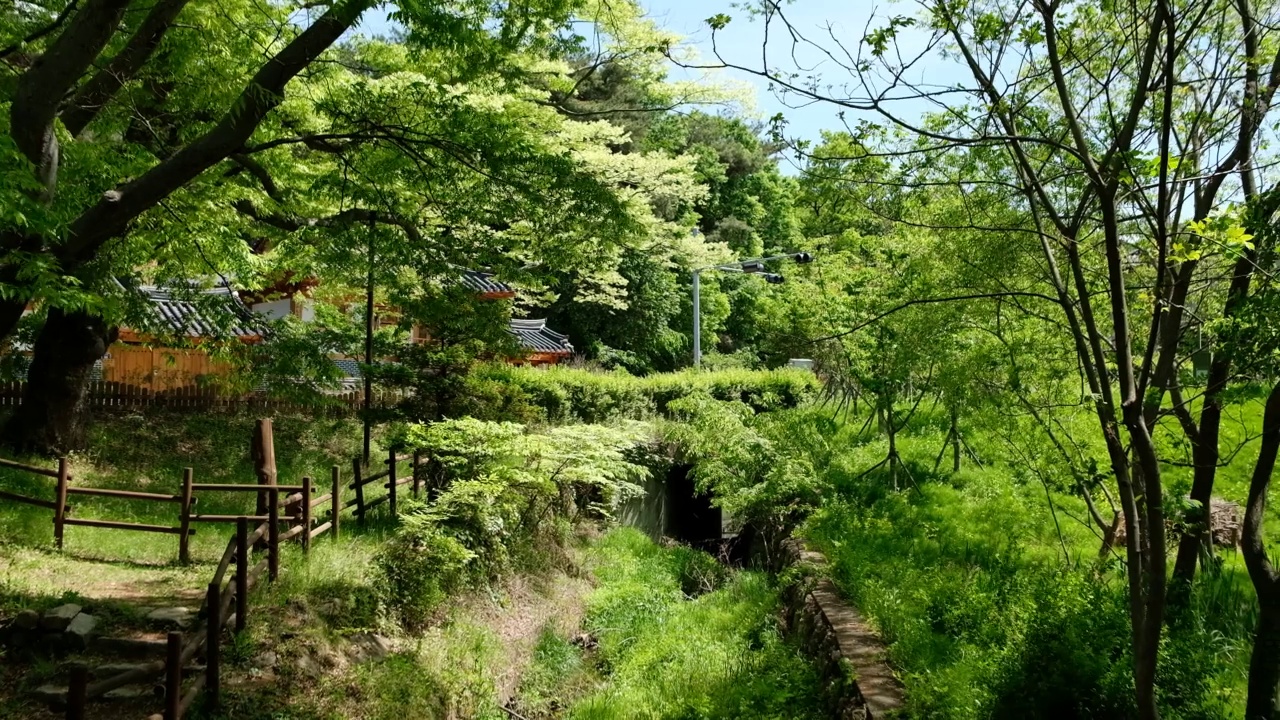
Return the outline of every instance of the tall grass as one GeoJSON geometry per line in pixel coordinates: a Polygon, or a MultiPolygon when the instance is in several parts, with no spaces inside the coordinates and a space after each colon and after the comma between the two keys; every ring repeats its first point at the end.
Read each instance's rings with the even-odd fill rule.
{"type": "MultiPolygon", "coordinates": [[[[909,716],[923,718],[1121,718],[1133,715],[1129,624],[1122,549],[1100,558],[1098,537],[1086,526],[1084,502],[1069,493],[1069,478],[1051,478],[1048,489],[1022,465],[1003,457],[996,439],[972,431],[970,439],[986,462],[982,468],[971,462],[960,473],[933,472],[933,463],[944,434],[924,421],[923,430],[900,437],[899,447],[914,483],[894,492],[885,472],[864,473],[885,451],[882,439],[845,426],[832,434],[831,445],[841,449],[819,468],[830,489],[826,502],[801,531],[828,554],[836,583],[879,628],[906,686],[909,716]]],[[[1254,617],[1252,594],[1237,562],[1229,558],[1220,572],[1204,574],[1195,587],[1190,611],[1170,619],[1162,651],[1158,697],[1167,718],[1239,718],[1243,708],[1243,682],[1254,617]]]]}
{"type": "Polygon", "coordinates": [[[699,570],[701,562],[690,568],[690,553],[661,548],[639,531],[624,528],[611,531],[595,546],[592,566],[599,585],[589,598],[584,628],[599,641],[596,659],[601,669],[604,686],[573,703],[564,716],[576,720],[618,720],[636,718],[779,719],[795,720],[822,717],[818,676],[796,648],[782,640],[775,621],[779,597],[766,576],[752,572],[733,573],[721,587],[692,598],[682,592],[682,575],[699,570]]]}

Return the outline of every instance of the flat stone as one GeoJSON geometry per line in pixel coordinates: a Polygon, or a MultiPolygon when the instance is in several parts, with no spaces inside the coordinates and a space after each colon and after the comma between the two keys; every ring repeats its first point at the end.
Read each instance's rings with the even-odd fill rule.
{"type": "Polygon", "coordinates": [[[33,610],[27,609],[19,612],[12,620],[12,626],[22,630],[34,630],[40,625],[40,614],[33,610]]]}
{"type": "Polygon", "coordinates": [[[85,613],[80,613],[70,622],[65,631],[64,636],[70,647],[80,650],[87,648],[94,634],[99,621],[96,617],[85,613]]]}
{"type": "Polygon", "coordinates": [[[306,677],[314,678],[319,677],[322,673],[322,669],[318,663],[309,654],[303,653],[298,656],[295,660],[295,667],[298,673],[306,677]]]}
{"type": "Polygon", "coordinates": [[[357,663],[381,659],[393,652],[394,648],[390,640],[378,634],[366,632],[352,634],[348,639],[349,644],[346,650],[346,654],[351,661],[357,663]]]}
{"type": "Polygon", "coordinates": [[[266,651],[255,657],[253,663],[258,668],[274,668],[278,662],[278,657],[276,653],[271,651],[266,651]]]}
{"type": "Polygon", "coordinates": [[[147,619],[153,623],[160,625],[168,629],[184,629],[191,625],[195,614],[187,607],[168,607],[154,610],[147,615],[147,619]]]}
{"type": "Polygon", "coordinates": [[[50,684],[39,687],[31,693],[32,697],[37,700],[52,705],[61,706],[66,704],[67,688],[57,685],[50,684]]]}
{"type": "Polygon", "coordinates": [[[75,617],[81,613],[82,608],[79,604],[69,603],[51,609],[45,612],[41,620],[41,627],[46,630],[60,632],[66,629],[75,617]]]}

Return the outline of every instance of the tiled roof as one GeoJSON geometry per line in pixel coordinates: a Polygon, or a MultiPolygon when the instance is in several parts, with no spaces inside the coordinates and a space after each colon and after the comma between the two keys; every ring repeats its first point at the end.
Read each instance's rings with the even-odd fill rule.
{"type": "Polygon", "coordinates": [[[343,379],[354,379],[363,378],[360,365],[360,361],[353,359],[334,359],[333,361],[343,375],[343,379]]]}
{"type": "Polygon", "coordinates": [[[168,289],[152,286],[143,286],[139,289],[153,305],[156,320],[162,330],[184,334],[191,337],[206,337],[224,334],[239,337],[260,335],[262,329],[253,327],[251,312],[231,289],[224,286],[176,294],[168,289]]]}
{"type": "Polygon", "coordinates": [[[515,292],[511,286],[493,279],[493,274],[474,270],[463,270],[459,276],[459,278],[463,285],[481,294],[498,294],[509,295],[515,292]]]}
{"type": "Polygon", "coordinates": [[[509,323],[509,331],[514,335],[523,347],[535,352],[562,354],[569,355],[573,353],[573,346],[568,340],[568,336],[551,330],[546,327],[546,321],[542,319],[511,319],[509,323]]]}

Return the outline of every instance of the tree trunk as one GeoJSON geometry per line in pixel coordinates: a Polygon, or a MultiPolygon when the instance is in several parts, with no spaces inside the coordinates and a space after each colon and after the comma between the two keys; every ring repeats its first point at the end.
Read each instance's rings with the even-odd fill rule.
{"type": "Polygon", "coordinates": [[[86,442],[86,431],[89,418],[88,385],[94,364],[105,355],[108,347],[116,338],[117,329],[106,325],[104,319],[83,313],[52,309],[36,341],[22,404],[11,417],[3,432],[5,443],[19,450],[52,454],[84,449],[86,442]]]}
{"type": "Polygon", "coordinates": [[[953,463],[953,472],[958,473],[961,469],[961,443],[958,425],[958,413],[955,407],[950,408],[950,424],[951,422],[950,436],[952,445],[953,463]]]}
{"type": "Polygon", "coordinates": [[[1251,656],[1248,683],[1248,697],[1245,718],[1249,720],[1275,720],[1280,717],[1280,641],[1280,595],[1273,587],[1271,592],[1259,595],[1261,610],[1251,656]]]}
{"type": "Polygon", "coordinates": [[[1244,516],[1241,551],[1259,600],[1260,614],[1250,663],[1246,720],[1280,720],[1280,710],[1277,706],[1280,693],[1280,579],[1267,556],[1263,534],[1267,497],[1280,448],[1280,382],[1273,387],[1266,403],[1259,453],[1251,480],[1249,496],[1244,516]]]}

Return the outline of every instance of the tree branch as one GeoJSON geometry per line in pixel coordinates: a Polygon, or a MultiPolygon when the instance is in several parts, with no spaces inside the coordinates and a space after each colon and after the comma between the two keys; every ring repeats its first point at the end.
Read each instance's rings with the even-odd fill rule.
{"type": "Polygon", "coordinates": [[[877,315],[845,331],[809,340],[808,343],[813,344],[849,336],[889,316],[913,306],[920,305],[962,301],[978,299],[990,299],[1006,297],[1025,297],[1041,299],[1059,305],[1059,300],[1053,297],[1041,293],[1017,291],[983,293],[943,297],[914,299],[903,303],[877,315]]]}
{"type": "Polygon", "coordinates": [[[158,0],[126,45],[113,59],[76,92],[62,116],[64,125],[73,137],[78,136],[106,105],[110,100],[148,61],[166,33],[189,0],[158,0]]]}
{"type": "Polygon", "coordinates": [[[130,0],[92,0],[77,11],[64,31],[19,79],[10,109],[11,134],[18,148],[36,169],[36,176],[44,186],[43,201],[48,202],[52,200],[56,187],[59,156],[59,148],[54,128],[58,107],[67,91],[75,84],[111,39],[130,0]]]}
{"type": "Polygon", "coordinates": [[[373,0],[348,0],[336,4],[262,66],[217,125],[187,146],[128,184],[105,193],[100,200],[70,224],[68,241],[57,250],[65,271],[71,271],[91,259],[98,248],[108,240],[124,232],[134,219],[214,165],[242,148],[265,117],[282,102],[286,84],[339,39],[371,4],[373,0]]]}

